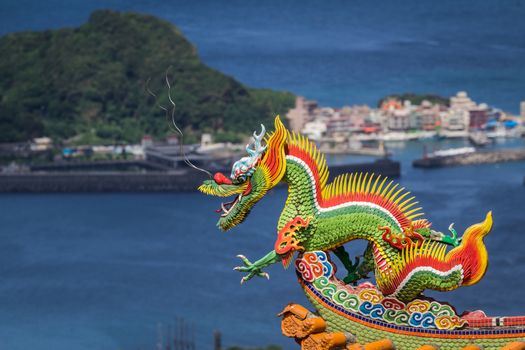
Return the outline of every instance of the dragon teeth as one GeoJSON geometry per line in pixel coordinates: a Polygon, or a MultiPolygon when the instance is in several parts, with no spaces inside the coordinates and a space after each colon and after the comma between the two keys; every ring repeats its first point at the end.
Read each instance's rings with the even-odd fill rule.
{"type": "Polygon", "coordinates": [[[221,215],[223,217],[229,214],[234,206],[242,199],[242,194],[238,194],[240,195],[233,201],[227,204],[231,206],[228,209],[226,208],[224,203],[221,203],[221,208],[223,212],[221,215]]]}

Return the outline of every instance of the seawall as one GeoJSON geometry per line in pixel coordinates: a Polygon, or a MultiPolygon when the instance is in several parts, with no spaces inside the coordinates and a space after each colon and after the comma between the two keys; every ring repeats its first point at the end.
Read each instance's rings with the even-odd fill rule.
{"type": "Polygon", "coordinates": [[[196,174],[159,172],[136,173],[122,172],[92,172],[60,173],[54,172],[52,173],[4,174],[0,174],[0,192],[114,192],[136,192],[187,191],[197,188],[195,186],[207,177],[204,175],[196,174]]]}
{"type": "MultiPolygon", "coordinates": [[[[202,181],[208,178],[206,174],[192,169],[185,169],[172,171],[144,171],[140,172],[118,171],[38,171],[26,173],[0,174],[0,193],[28,193],[51,192],[172,192],[195,191],[202,181]]],[[[334,166],[329,167],[331,178],[346,172],[371,172],[397,178],[400,174],[400,166],[399,162],[384,160],[374,162],[368,163],[334,166]]],[[[228,174],[230,170],[224,170],[224,174],[228,174]]]]}

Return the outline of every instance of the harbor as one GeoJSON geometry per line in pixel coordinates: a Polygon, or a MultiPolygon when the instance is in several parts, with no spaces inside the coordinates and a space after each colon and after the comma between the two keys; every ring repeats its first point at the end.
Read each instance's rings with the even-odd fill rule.
{"type": "MultiPolygon", "coordinates": [[[[519,228],[524,227],[525,160],[512,161],[498,154],[525,149],[525,8],[522,2],[383,2],[314,2],[123,2],[93,1],[45,2],[31,0],[10,2],[2,12],[0,73],[0,203],[1,349],[78,350],[109,349],[132,350],[294,350],[302,345],[285,336],[277,314],[291,302],[314,325],[310,340],[327,340],[323,333],[354,341],[343,348],[449,349],[516,349],[504,332],[523,324],[524,256],[525,242],[519,228]],[[314,192],[307,175],[296,186],[299,201],[272,175],[272,191],[237,177],[235,163],[251,154],[245,147],[263,123],[270,137],[277,113],[288,130],[306,136],[324,153],[330,171],[319,174],[296,148],[294,155],[306,160],[315,183],[324,183],[326,190],[314,192]],[[287,270],[280,262],[266,268],[247,283],[238,284],[247,274],[231,270],[246,260],[254,264],[281,246],[275,241],[299,236],[299,245],[310,251],[316,241],[329,241],[341,231],[364,233],[388,258],[396,256],[399,234],[417,241],[416,231],[444,241],[428,246],[410,245],[391,265],[374,250],[374,269],[362,280],[369,257],[368,242],[360,238],[343,243],[350,261],[335,256],[335,246],[318,245],[331,259],[328,265],[305,265],[312,271],[330,269],[350,288],[318,282],[310,294],[297,282],[301,251],[293,253],[287,270]],[[368,287],[392,285],[383,277],[393,270],[404,273],[390,280],[409,291],[450,274],[461,277],[438,286],[466,286],[449,293],[425,291],[419,303],[392,294],[408,307],[389,298],[376,301],[380,291],[368,287]],[[487,252],[474,249],[461,256],[482,256],[460,262],[465,272],[442,258],[442,243],[448,243],[445,256],[467,241],[465,233],[491,213],[493,230],[483,241],[487,252]],[[231,181],[240,193],[236,198],[211,197],[195,189],[208,175],[189,166],[185,158],[224,185],[231,181]],[[455,164],[431,168],[413,167],[412,162],[423,157],[483,158],[482,163],[468,164],[459,158],[455,164]],[[297,213],[312,227],[289,233],[279,228],[297,213]],[[243,222],[224,233],[216,227],[223,214],[243,222]],[[438,316],[443,323],[466,321],[470,329],[444,330],[437,326],[438,316]],[[489,266],[480,283],[469,284],[476,275],[469,267],[489,266]],[[330,300],[329,308],[320,311],[306,300],[330,300]],[[355,326],[333,325],[350,313],[355,316],[355,326]],[[349,172],[359,174],[330,183],[336,175],[349,172]],[[364,287],[352,294],[353,283],[364,287]],[[432,298],[443,304],[437,311],[432,298]],[[340,212],[351,218],[339,220],[340,212]]],[[[236,165],[261,165],[252,160],[236,165]]],[[[269,160],[267,170],[277,170],[269,160]]]]}
{"type": "MultiPolygon", "coordinates": [[[[140,144],[132,145],[105,145],[58,148],[49,138],[36,138],[29,143],[5,146],[0,154],[5,159],[12,156],[16,160],[0,169],[0,193],[87,192],[183,192],[194,191],[209,175],[195,169],[200,168],[212,174],[219,172],[229,176],[234,163],[246,155],[246,145],[227,142],[213,142],[212,135],[204,133],[199,144],[179,145],[178,138],[171,136],[164,140],[155,141],[148,135],[144,136],[140,144]]],[[[333,164],[329,167],[331,178],[344,173],[359,172],[367,172],[379,174],[393,178],[399,177],[401,173],[400,163],[386,157],[386,149],[381,145],[381,152],[369,152],[370,159],[333,164]]],[[[335,154],[340,155],[353,154],[344,150],[335,154]]]]}

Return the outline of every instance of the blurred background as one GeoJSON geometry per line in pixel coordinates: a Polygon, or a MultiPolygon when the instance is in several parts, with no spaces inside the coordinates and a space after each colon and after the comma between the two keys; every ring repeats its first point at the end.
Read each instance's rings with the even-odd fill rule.
{"type": "MultiPolygon", "coordinates": [[[[185,166],[180,147],[194,164],[211,171],[228,173],[232,163],[244,155],[244,146],[262,122],[269,130],[277,113],[291,129],[309,136],[325,152],[334,172],[367,170],[392,176],[417,197],[433,227],[444,232],[452,221],[460,233],[493,209],[495,227],[486,240],[491,264],[480,284],[433,297],[453,303],[460,311],[482,309],[489,315],[524,315],[525,261],[523,254],[525,150],[525,1],[328,1],[322,4],[314,1],[117,1],[1,0],[0,9],[0,349],[174,349],[246,348],[293,349],[297,344],[281,335],[278,314],[288,302],[307,303],[291,269],[284,271],[280,264],[269,268],[271,280],[255,279],[239,287],[241,275],[233,270],[240,252],[255,260],[273,248],[277,220],[287,194],[281,186],[267,195],[254,209],[245,223],[224,234],[216,228],[218,200],[196,192],[196,187],[207,175],[185,166]]],[[[365,242],[351,242],[346,246],[351,255],[361,255],[365,242]]]]}

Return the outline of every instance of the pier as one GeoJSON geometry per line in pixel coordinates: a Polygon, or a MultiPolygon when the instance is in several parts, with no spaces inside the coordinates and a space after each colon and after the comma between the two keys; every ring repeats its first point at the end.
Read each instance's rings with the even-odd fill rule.
{"type": "Polygon", "coordinates": [[[470,153],[446,156],[441,156],[425,157],[413,161],[412,166],[422,168],[435,168],[451,166],[471,165],[480,164],[484,164],[505,162],[525,160],[525,149],[514,149],[510,150],[484,151],[478,151],[470,153]]]}

